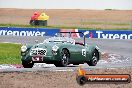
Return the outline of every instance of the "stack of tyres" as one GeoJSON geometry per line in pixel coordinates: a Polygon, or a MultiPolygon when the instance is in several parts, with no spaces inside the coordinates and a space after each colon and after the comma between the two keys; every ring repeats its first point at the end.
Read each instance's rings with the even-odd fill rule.
{"type": "Polygon", "coordinates": [[[30,25],[34,25],[32,26],[37,25],[38,25],[38,18],[40,15],[40,13],[38,12],[33,12],[35,13],[31,16],[30,25]]]}
{"type": "Polygon", "coordinates": [[[39,26],[47,26],[47,20],[49,19],[49,15],[48,17],[45,13],[41,13],[39,17],[38,18],[39,26]]]}
{"type": "Polygon", "coordinates": [[[47,26],[47,20],[49,19],[49,15],[48,17],[45,13],[41,13],[41,14],[37,12],[35,12],[32,16],[30,21],[30,25],[37,26],[47,26]]]}

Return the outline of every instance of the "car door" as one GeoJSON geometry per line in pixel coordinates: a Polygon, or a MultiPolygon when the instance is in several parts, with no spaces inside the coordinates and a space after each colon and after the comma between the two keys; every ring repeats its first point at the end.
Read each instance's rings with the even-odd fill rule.
{"type": "Polygon", "coordinates": [[[85,61],[86,57],[86,50],[85,46],[79,45],[73,45],[70,50],[70,62],[78,63],[79,62],[80,63],[84,61],[85,61]]]}

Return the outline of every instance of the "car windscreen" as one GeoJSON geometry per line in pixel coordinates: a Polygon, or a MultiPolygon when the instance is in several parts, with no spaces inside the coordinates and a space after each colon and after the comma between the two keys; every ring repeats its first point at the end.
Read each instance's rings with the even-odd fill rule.
{"type": "Polygon", "coordinates": [[[68,43],[75,44],[75,40],[71,38],[65,37],[52,37],[43,41],[45,42],[43,43],[68,43]]]}

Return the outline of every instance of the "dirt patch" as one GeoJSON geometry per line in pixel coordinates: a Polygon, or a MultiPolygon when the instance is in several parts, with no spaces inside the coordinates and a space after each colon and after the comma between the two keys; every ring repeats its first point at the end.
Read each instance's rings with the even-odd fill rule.
{"type": "MultiPolygon", "coordinates": [[[[26,72],[22,73],[18,72],[8,73],[0,73],[0,88],[82,88],[82,87],[83,86],[78,85],[76,81],[76,72],[59,72],[53,71],[55,72],[49,71],[43,71],[41,72],[26,72]]],[[[93,70],[90,70],[86,72],[90,74],[95,74],[99,73],[100,74],[128,74],[132,75],[132,69],[97,69],[93,70]]],[[[130,84],[88,84],[84,85],[83,88],[93,88],[93,87],[96,88],[131,88],[132,84],[132,83],[128,83],[130,84]]]]}

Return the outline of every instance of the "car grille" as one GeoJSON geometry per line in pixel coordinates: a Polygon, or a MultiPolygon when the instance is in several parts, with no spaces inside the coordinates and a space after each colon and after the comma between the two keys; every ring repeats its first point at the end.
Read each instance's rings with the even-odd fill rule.
{"type": "Polygon", "coordinates": [[[31,56],[37,56],[35,55],[39,56],[37,55],[44,56],[45,56],[47,52],[47,50],[46,49],[38,48],[34,48],[36,49],[32,49],[30,53],[31,56]]]}

